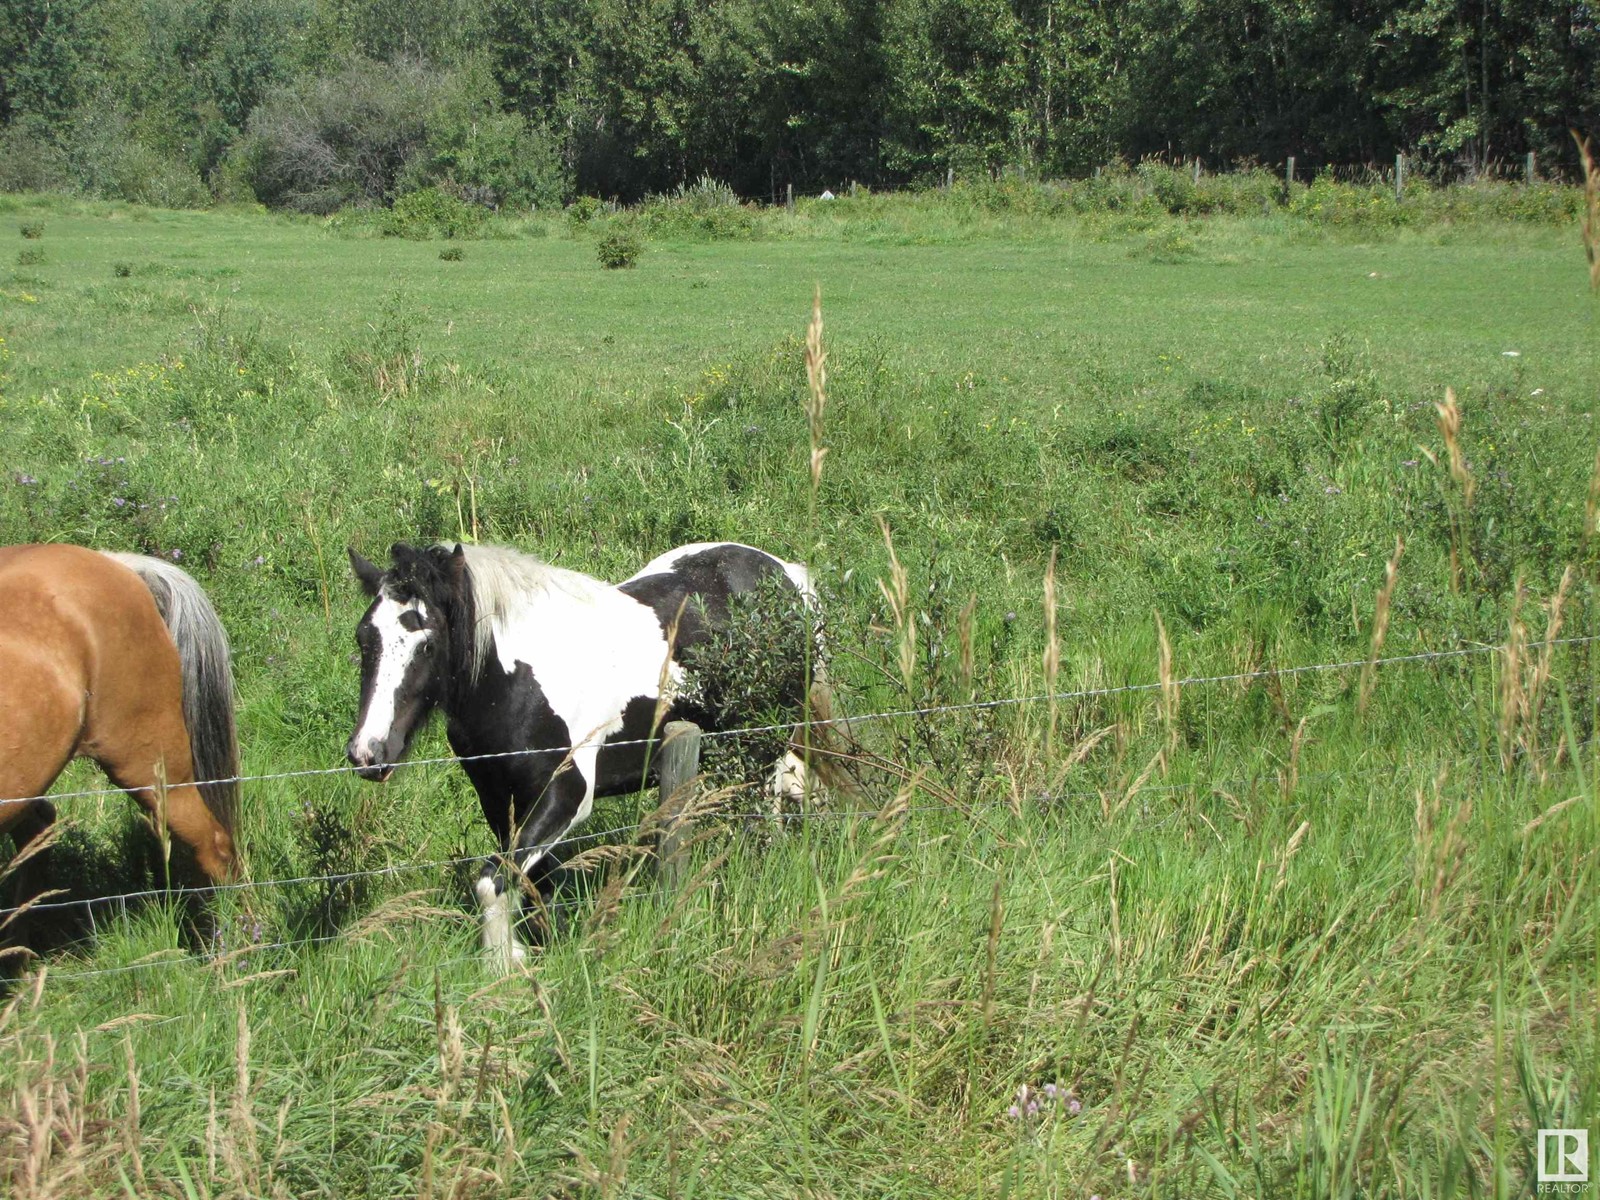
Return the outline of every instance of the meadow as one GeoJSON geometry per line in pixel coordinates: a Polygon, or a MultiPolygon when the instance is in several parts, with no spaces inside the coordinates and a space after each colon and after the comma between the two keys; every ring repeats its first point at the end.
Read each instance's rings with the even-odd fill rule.
{"type": "MultiPolygon", "coordinates": [[[[1338,225],[1297,216],[1048,215],[879,197],[774,214],[723,237],[663,224],[630,270],[600,270],[595,237],[622,217],[496,219],[470,239],[380,237],[373,223],[2,196],[0,203],[0,543],[60,539],[174,557],[206,586],[233,638],[245,772],[257,776],[338,767],[358,702],[352,633],[363,605],[343,553],[432,537],[506,541],[610,579],[681,541],[738,539],[811,564],[822,583],[839,698],[862,742],[879,766],[807,821],[708,820],[685,885],[663,889],[635,830],[652,798],[603,804],[531,973],[500,980],[480,960],[466,858],[492,849],[465,776],[450,764],[408,766],[381,788],[339,773],[255,781],[243,794],[247,878],[261,884],[212,897],[212,920],[161,896],[60,911],[53,949],[17,970],[0,1005],[0,1177],[14,1196],[1510,1196],[1531,1192],[1535,1130],[1587,1125],[1600,1145],[1600,806],[1596,434],[1600,348],[1576,224],[1567,218],[1338,225]],[[829,370],[821,483],[811,491],[803,339],[818,287],[829,370]]],[[[65,798],[56,861],[75,897],[139,891],[160,882],[150,835],[122,796],[65,798]]],[[[58,791],[100,788],[95,772],[75,767],[58,791]]],[[[448,753],[437,728],[412,754],[448,753]]]]}

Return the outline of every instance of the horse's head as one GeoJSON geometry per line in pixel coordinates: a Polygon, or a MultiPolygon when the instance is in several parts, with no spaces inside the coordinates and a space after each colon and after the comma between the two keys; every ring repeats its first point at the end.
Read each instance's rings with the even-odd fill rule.
{"type": "Polygon", "coordinates": [[[452,622],[462,608],[466,571],[463,547],[419,549],[400,542],[391,548],[392,567],[385,571],[350,549],[350,560],[360,585],[372,601],[355,631],[361,658],[360,707],[356,730],[347,746],[347,757],[365,779],[385,781],[405,755],[413,737],[443,697],[451,666],[452,622]]]}

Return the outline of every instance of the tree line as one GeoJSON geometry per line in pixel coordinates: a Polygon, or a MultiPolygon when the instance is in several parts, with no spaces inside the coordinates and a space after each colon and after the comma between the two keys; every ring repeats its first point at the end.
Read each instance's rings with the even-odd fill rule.
{"type": "Polygon", "coordinates": [[[1117,159],[1198,157],[1213,167],[1296,158],[1302,167],[1389,162],[1398,151],[1439,176],[1475,175],[1535,152],[1548,170],[1572,169],[1569,127],[1600,130],[1600,8],[1563,0],[905,0],[217,0],[0,0],[0,187],[73,189],[169,204],[242,197],[315,212],[394,196],[442,180],[491,202],[553,204],[583,194],[634,200],[710,175],[750,199],[843,185],[902,186],[1010,169],[1042,177],[1076,177],[1117,159]]]}

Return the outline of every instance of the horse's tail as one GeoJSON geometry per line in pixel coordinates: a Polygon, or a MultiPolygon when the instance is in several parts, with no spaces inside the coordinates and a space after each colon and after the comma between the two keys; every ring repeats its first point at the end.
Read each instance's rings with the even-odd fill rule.
{"type": "Polygon", "coordinates": [[[178,651],[182,673],[182,709],[191,744],[194,775],[206,806],[231,837],[237,813],[239,761],[234,710],[234,696],[229,643],[224,628],[201,586],[187,573],[164,560],[133,554],[102,552],[136,573],[149,591],[178,651]]]}

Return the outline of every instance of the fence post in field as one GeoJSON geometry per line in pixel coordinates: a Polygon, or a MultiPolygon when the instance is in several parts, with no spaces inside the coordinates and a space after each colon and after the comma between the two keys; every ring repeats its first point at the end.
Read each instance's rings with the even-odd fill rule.
{"type": "Polygon", "coordinates": [[[687,849],[692,831],[692,822],[683,815],[694,799],[698,788],[700,746],[702,731],[698,725],[687,721],[673,721],[665,725],[658,753],[658,772],[663,814],[658,836],[657,849],[660,875],[667,887],[678,887],[687,859],[687,849]]]}
{"type": "Polygon", "coordinates": [[[1200,182],[1202,171],[1201,159],[1197,156],[1193,159],[1193,182],[1196,187],[1200,182]]]}
{"type": "Polygon", "coordinates": [[[953,166],[947,166],[947,170],[945,184],[945,190],[948,191],[952,189],[953,185],[953,166]]]}
{"type": "Polygon", "coordinates": [[[1292,187],[1294,182],[1296,158],[1292,155],[1287,157],[1285,172],[1285,192],[1286,204],[1292,195],[1292,187]]]}
{"type": "Polygon", "coordinates": [[[794,209],[794,191],[792,181],[786,185],[786,209],[789,213],[793,213],[794,209]]]}
{"type": "Polygon", "coordinates": [[[1396,155],[1395,174],[1395,198],[1397,202],[1403,201],[1403,196],[1405,169],[1405,156],[1402,152],[1396,155]]]}
{"type": "Polygon", "coordinates": [[[1536,161],[1535,152],[1529,151],[1526,156],[1525,164],[1524,181],[1526,185],[1532,185],[1535,179],[1536,167],[1536,161]]]}

